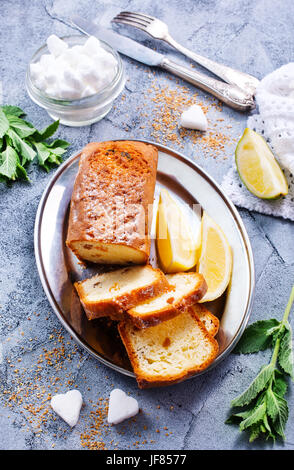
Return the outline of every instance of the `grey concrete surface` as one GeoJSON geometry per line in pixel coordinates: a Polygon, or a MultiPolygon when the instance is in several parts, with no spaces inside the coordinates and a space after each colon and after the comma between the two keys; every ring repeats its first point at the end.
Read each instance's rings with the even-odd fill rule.
{"type": "MultiPolygon", "coordinates": [[[[123,376],[98,363],[75,344],[60,324],[51,309],[41,285],[35,263],[33,245],[34,218],[41,195],[54,170],[48,175],[33,164],[28,172],[32,183],[16,183],[10,189],[0,184],[0,299],[0,449],[63,449],[104,448],[113,449],[273,449],[272,444],[259,441],[249,444],[247,435],[241,435],[236,427],[225,425],[231,399],[245,388],[261,366],[269,359],[270,352],[266,351],[253,356],[229,356],[216,368],[207,374],[170,388],[139,391],[134,380],[123,376]],[[135,419],[112,428],[105,424],[106,401],[113,386],[120,387],[138,399],[142,411],[135,419]],[[77,386],[85,400],[78,425],[72,429],[50,411],[48,397],[56,392],[63,392],[77,386]]],[[[14,1],[2,0],[0,7],[1,26],[0,31],[0,77],[3,87],[3,103],[21,106],[27,113],[28,119],[41,129],[51,121],[48,115],[30,100],[24,87],[25,71],[29,58],[52,32],[60,36],[73,33],[68,24],[70,15],[76,13],[106,22],[120,10],[143,11],[167,21],[176,39],[202,54],[248,72],[260,78],[283,64],[293,60],[293,31],[294,9],[292,0],[174,0],[164,1],[144,0],[93,1],[88,0],[14,1]]],[[[252,244],[256,268],[256,291],[250,322],[260,319],[281,316],[294,280],[293,238],[293,223],[240,209],[252,244]]],[[[123,58],[128,78],[124,100],[118,99],[115,107],[103,121],[84,128],[59,127],[58,135],[72,143],[66,158],[90,141],[123,138],[147,138],[154,141],[152,124],[155,102],[144,97],[154,78],[145,67],[123,58]]],[[[210,123],[229,135],[219,158],[213,159],[213,150],[206,156],[203,145],[193,144],[189,136],[182,139],[183,148],[176,142],[168,142],[169,146],[182,151],[205,169],[219,182],[233,161],[234,144],[228,144],[241,135],[247,117],[224,107],[220,112],[211,106],[212,99],[199,91],[198,97],[209,109],[210,123]]],[[[294,414],[293,391],[290,386],[288,394],[290,410],[285,443],[277,442],[274,449],[294,449],[294,414]]],[[[190,62],[167,46],[129,30],[128,34],[184,63],[190,62]]],[[[156,86],[175,88],[177,82],[169,80],[168,74],[156,71],[156,86]]],[[[191,97],[195,91],[192,86],[179,82],[178,86],[185,85],[191,97]]]]}

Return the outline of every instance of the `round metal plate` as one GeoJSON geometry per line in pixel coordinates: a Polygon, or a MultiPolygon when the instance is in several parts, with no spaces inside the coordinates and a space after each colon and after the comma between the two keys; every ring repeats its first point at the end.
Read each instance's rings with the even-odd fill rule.
{"type": "MultiPolygon", "coordinates": [[[[38,208],[35,224],[35,255],[41,281],[52,308],[63,325],[77,342],[87,351],[104,364],[126,375],[134,376],[127,356],[114,324],[106,319],[87,321],[72,283],[102,270],[98,265],[85,268],[78,263],[76,258],[65,245],[70,200],[74,182],[78,170],[79,152],[67,160],[57,171],[45,189],[38,208]]],[[[220,330],[217,337],[220,347],[218,356],[212,365],[203,372],[206,372],[219,363],[233,348],[239,339],[248,321],[254,290],[254,265],[250,243],[242,221],[236,209],[213,179],[193,162],[181,154],[161,145],[146,141],[141,141],[157,146],[159,154],[154,210],[160,188],[165,186],[184,208],[198,203],[221,227],[227,236],[232,249],[234,258],[232,280],[225,294],[215,302],[210,302],[208,307],[220,320],[220,330]]],[[[152,264],[156,264],[156,253],[153,242],[150,259],[152,264]]]]}

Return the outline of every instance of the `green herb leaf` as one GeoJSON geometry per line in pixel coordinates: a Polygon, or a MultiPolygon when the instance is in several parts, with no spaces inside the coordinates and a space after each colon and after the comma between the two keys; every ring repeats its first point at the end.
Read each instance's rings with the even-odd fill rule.
{"type": "Polygon", "coordinates": [[[250,426],[249,432],[250,430],[250,435],[249,442],[253,442],[256,438],[257,439],[261,432],[262,432],[261,427],[258,423],[257,425],[250,426]]]}
{"type": "Polygon", "coordinates": [[[284,430],[286,423],[288,419],[288,408],[287,401],[283,398],[273,392],[268,391],[267,399],[268,407],[268,412],[271,417],[273,421],[273,426],[276,432],[284,439],[284,430]]]}
{"type": "Polygon", "coordinates": [[[29,179],[27,173],[25,169],[22,165],[18,163],[17,166],[17,175],[18,177],[26,180],[29,181],[29,179]]]}
{"type": "Polygon", "coordinates": [[[287,374],[291,376],[292,380],[294,380],[293,365],[293,361],[292,338],[292,333],[290,324],[286,321],[284,333],[281,339],[278,360],[281,367],[287,374]]]}
{"type": "Polygon", "coordinates": [[[35,143],[35,147],[37,151],[39,164],[47,171],[49,171],[52,165],[57,165],[61,163],[61,154],[65,153],[66,149],[69,145],[69,143],[65,141],[60,140],[56,140],[49,144],[45,143],[35,143]]]}
{"type": "Polygon", "coordinates": [[[3,111],[6,115],[17,116],[17,117],[24,116],[25,114],[22,109],[16,106],[6,105],[5,105],[1,107],[3,111]]]}
{"type": "Polygon", "coordinates": [[[245,391],[231,402],[231,406],[245,407],[246,408],[230,416],[226,423],[231,424],[238,422],[240,427],[241,431],[246,429],[250,434],[250,443],[260,435],[267,439],[285,438],[284,431],[288,418],[288,406],[284,396],[287,390],[286,374],[290,375],[293,380],[293,366],[292,333],[288,319],[294,300],[294,285],[291,292],[281,323],[276,320],[266,320],[258,322],[248,327],[245,338],[241,344],[240,351],[247,353],[263,349],[268,346],[273,346],[273,351],[270,363],[262,368],[257,376],[245,391]],[[277,369],[279,364],[281,370],[277,369]]]}
{"type": "Polygon", "coordinates": [[[25,115],[22,109],[16,106],[5,105],[0,107],[0,183],[5,182],[13,181],[19,178],[28,179],[27,173],[25,167],[27,163],[33,161],[38,157],[38,162],[46,171],[50,170],[52,166],[61,164],[61,157],[64,153],[70,144],[64,140],[60,139],[53,140],[52,142],[46,142],[46,139],[50,138],[58,128],[60,121],[55,121],[41,131],[39,131],[30,123],[20,117],[25,115]]]}
{"type": "Polygon", "coordinates": [[[249,326],[245,331],[234,352],[245,354],[258,352],[267,348],[271,345],[273,333],[279,328],[280,322],[274,318],[269,320],[264,320],[258,321],[249,326]]]}
{"type": "Polygon", "coordinates": [[[244,420],[240,423],[240,429],[241,431],[253,425],[253,424],[257,424],[264,420],[264,418],[266,411],[266,404],[264,400],[260,405],[253,409],[249,416],[244,420]]]}
{"type": "Polygon", "coordinates": [[[49,138],[55,133],[59,126],[59,120],[57,120],[52,123],[44,129],[41,131],[35,131],[35,134],[34,132],[33,137],[36,142],[40,142],[45,140],[49,138]]]}
{"type": "Polygon", "coordinates": [[[9,129],[7,134],[10,137],[14,147],[18,151],[22,158],[21,159],[22,165],[24,165],[27,161],[31,161],[35,158],[36,154],[36,153],[32,148],[25,140],[21,139],[17,133],[12,129],[9,129]]]}
{"type": "Polygon", "coordinates": [[[47,146],[43,143],[35,143],[35,147],[37,151],[39,164],[42,166],[43,166],[45,162],[48,158],[50,154],[50,152],[47,146]]]}
{"type": "Polygon", "coordinates": [[[269,433],[267,434],[272,435],[272,430],[270,426],[267,414],[266,412],[263,419],[263,423],[265,430],[269,433]]]}
{"type": "Polygon", "coordinates": [[[58,148],[65,149],[63,150],[67,149],[70,144],[66,141],[61,139],[57,139],[51,142],[52,143],[47,144],[47,146],[53,149],[55,149],[54,151],[58,148]]]}
{"type": "Polygon", "coordinates": [[[238,423],[243,420],[247,418],[251,415],[252,411],[251,407],[250,409],[247,410],[242,412],[232,414],[226,421],[225,423],[228,424],[234,424],[238,423]]]}
{"type": "Polygon", "coordinates": [[[246,390],[239,396],[232,400],[231,405],[233,407],[239,406],[243,406],[248,404],[263,390],[264,390],[269,381],[272,377],[274,372],[274,368],[272,364],[267,364],[269,365],[263,367],[257,376],[252,382],[246,390]]]}
{"type": "Polygon", "coordinates": [[[280,413],[283,417],[285,410],[285,406],[286,400],[278,395],[270,388],[268,388],[266,392],[267,406],[267,412],[274,422],[277,419],[280,413]]]}
{"type": "Polygon", "coordinates": [[[17,166],[19,162],[19,159],[17,154],[15,150],[9,144],[6,149],[1,153],[1,157],[0,174],[5,177],[9,179],[15,180],[15,179],[17,175],[17,166]]]}
{"type": "Polygon", "coordinates": [[[10,125],[8,120],[6,116],[2,110],[1,108],[0,110],[0,136],[1,138],[5,135],[8,130],[10,125]]]}
{"type": "Polygon", "coordinates": [[[277,418],[274,422],[273,425],[276,432],[282,439],[285,439],[285,436],[284,431],[288,418],[289,413],[288,408],[287,401],[283,399],[279,400],[283,401],[283,405],[281,402],[280,404],[280,410],[279,414],[277,418]]]}
{"type": "Polygon", "coordinates": [[[275,377],[274,381],[272,385],[273,392],[281,397],[284,397],[285,393],[286,394],[288,386],[287,387],[287,383],[282,373],[281,373],[277,370],[275,370],[275,377]]]}
{"type": "Polygon", "coordinates": [[[35,133],[36,130],[32,124],[18,117],[8,115],[7,118],[9,122],[10,127],[22,138],[25,138],[35,133]]]}

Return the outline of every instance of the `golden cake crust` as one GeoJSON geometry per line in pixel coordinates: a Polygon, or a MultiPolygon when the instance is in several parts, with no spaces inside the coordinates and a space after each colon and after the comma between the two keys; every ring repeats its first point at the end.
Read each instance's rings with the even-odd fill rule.
{"type": "MultiPolygon", "coordinates": [[[[160,269],[156,269],[149,265],[146,266],[126,267],[112,273],[121,272],[121,277],[129,271],[134,270],[150,271],[153,275],[152,281],[145,284],[137,288],[130,287],[128,291],[122,294],[117,292],[119,286],[113,284],[111,288],[113,294],[111,298],[89,301],[86,296],[84,286],[88,279],[74,284],[88,319],[91,320],[102,317],[107,316],[114,320],[121,320],[125,318],[125,311],[143,301],[153,297],[168,289],[168,283],[164,274],[160,269]]],[[[91,278],[98,282],[100,278],[99,274],[91,278]]],[[[110,272],[108,276],[112,276],[110,272]]]]}
{"type": "Polygon", "coordinates": [[[140,142],[128,141],[110,141],[106,142],[88,144],[82,151],[79,164],[79,170],[76,178],[71,201],[67,239],[67,245],[79,259],[100,263],[123,264],[130,262],[142,264],[147,262],[150,251],[150,240],[148,236],[148,231],[151,221],[158,155],[158,151],[154,146],[140,142]]]}
{"type": "MultiPolygon", "coordinates": [[[[206,369],[214,360],[218,353],[219,347],[217,342],[213,336],[209,334],[204,325],[191,308],[178,316],[168,321],[152,327],[154,338],[160,337],[159,331],[163,326],[177,322],[184,316],[190,315],[201,335],[201,341],[210,344],[210,350],[203,361],[199,364],[192,365],[188,367],[181,367],[176,373],[172,371],[168,373],[163,369],[164,373],[148,373],[140,360],[138,349],[134,345],[132,339],[132,334],[140,333],[144,334],[150,329],[138,330],[130,321],[123,321],[119,323],[118,328],[120,335],[126,349],[135,374],[138,385],[141,389],[156,387],[166,386],[178,383],[206,369]]],[[[173,342],[173,336],[178,333],[170,331],[170,341],[173,342]]],[[[142,342],[140,350],[145,350],[146,343],[142,342]]]]}
{"type": "Polygon", "coordinates": [[[205,294],[207,290],[207,285],[205,280],[202,275],[198,273],[191,272],[189,273],[180,273],[191,278],[191,289],[183,295],[177,299],[174,299],[173,294],[173,289],[172,280],[174,275],[167,275],[166,277],[168,282],[171,282],[170,295],[170,303],[157,310],[147,312],[142,315],[138,315],[136,308],[137,306],[127,311],[126,314],[136,327],[143,328],[154,326],[162,322],[170,319],[178,315],[186,310],[200,300],[205,294]]]}

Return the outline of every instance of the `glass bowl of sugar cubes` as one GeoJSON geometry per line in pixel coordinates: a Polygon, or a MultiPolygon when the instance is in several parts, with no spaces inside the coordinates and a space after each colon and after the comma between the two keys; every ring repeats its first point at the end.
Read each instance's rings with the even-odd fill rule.
{"type": "Polygon", "coordinates": [[[125,77],[123,65],[120,56],[111,46],[93,36],[69,36],[61,38],[51,34],[45,43],[33,56],[28,66],[26,76],[26,87],[29,95],[34,102],[45,109],[54,120],[59,119],[62,124],[70,126],[85,126],[101,120],[111,109],[114,101],[124,89],[125,83],[125,77]]]}

